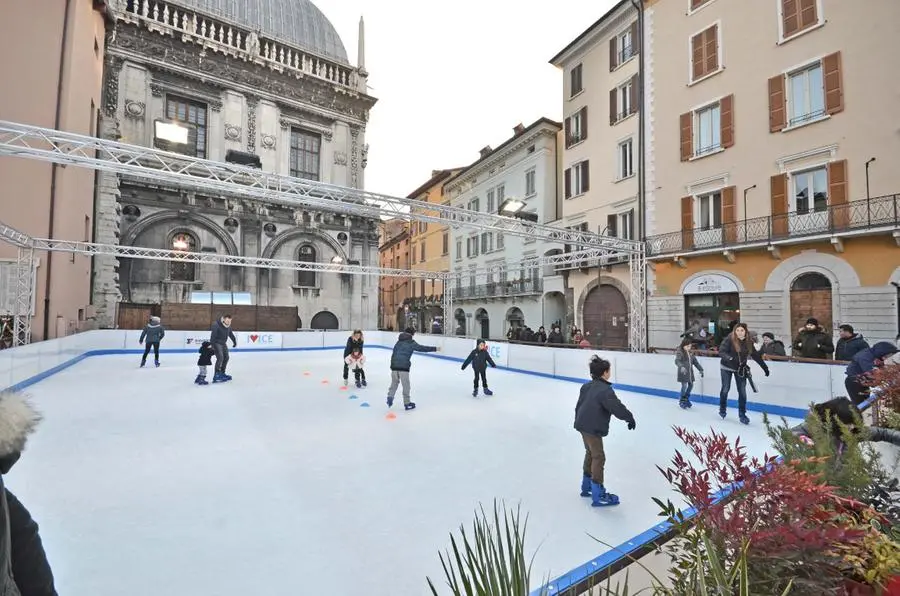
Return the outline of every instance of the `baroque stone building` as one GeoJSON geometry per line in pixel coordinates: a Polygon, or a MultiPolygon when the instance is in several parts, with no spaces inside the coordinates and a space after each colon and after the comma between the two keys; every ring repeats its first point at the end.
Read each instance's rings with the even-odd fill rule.
{"type": "MultiPolygon", "coordinates": [[[[257,155],[264,171],[363,189],[368,149],[364,134],[369,112],[376,100],[367,94],[367,75],[364,65],[364,28],[360,20],[358,64],[351,67],[342,41],[327,18],[309,0],[245,0],[239,4],[222,0],[120,0],[115,7],[116,22],[107,35],[104,100],[99,135],[137,145],[160,146],[155,132],[158,122],[174,122],[189,130],[187,143],[164,148],[223,163],[229,149],[257,155]]],[[[264,204],[214,192],[206,193],[126,176],[100,174],[97,187],[96,242],[303,261],[331,262],[335,260],[372,266],[378,263],[378,222],[344,214],[264,204]]],[[[266,306],[297,306],[302,327],[331,328],[370,327],[377,322],[377,279],[367,276],[255,269],[213,265],[98,257],[95,262],[93,292],[100,327],[116,326],[116,303],[202,302],[212,292],[218,304],[240,294],[240,301],[266,306]]]]}

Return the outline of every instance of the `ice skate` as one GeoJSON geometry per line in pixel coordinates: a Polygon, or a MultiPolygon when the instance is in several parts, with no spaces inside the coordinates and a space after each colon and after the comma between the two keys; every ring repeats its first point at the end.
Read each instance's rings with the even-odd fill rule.
{"type": "Polygon", "coordinates": [[[679,406],[683,409],[689,409],[692,405],[689,399],[683,398],[679,400],[679,406]]]}
{"type": "Polygon", "coordinates": [[[393,404],[394,398],[395,397],[389,396],[388,396],[386,400],[386,401],[388,408],[391,408],[393,404]]]}
{"type": "Polygon", "coordinates": [[[206,379],[205,375],[198,375],[196,379],[195,380],[195,384],[202,385],[206,385],[210,384],[206,381],[206,379]]]}
{"type": "MultiPolygon", "coordinates": [[[[356,388],[361,388],[362,386],[362,382],[358,380],[355,383],[356,388]]],[[[346,384],[345,385],[346,387],[346,384]]]]}
{"type": "Polygon", "coordinates": [[[745,425],[749,425],[750,421],[746,414],[740,414],[739,419],[740,422],[745,425]]]}
{"type": "Polygon", "coordinates": [[[362,386],[365,387],[367,386],[367,382],[364,378],[361,382],[362,386]]]}
{"type": "Polygon", "coordinates": [[[592,501],[591,505],[594,507],[601,507],[617,505],[620,503],[619,497],[613,493],[608,493],[603,485],[597,483],[591,482],[591,493],[592,501]]]}
{"type": "Polygon", "coordinates": [[[140,368],[144,368],[146,363],[147,362],[142,361],[139,366],[140,368]]]}
{"type": "Polygon", "coordinates": [[[228,379],[225,379],[223,373],[217,372],[214,375],[212,383],[219,383],[224,382],[228,379]]]}
{"type": "Polygon", "coordinates": [[[493,392],[489,389],[485,387],[484,390],[484,395],[487,396],[492,396],[493,394],[493,392]]]}
{"type": "Polygon", "coordinates": [[[473,397],[477,397],[479,393],[477,388],[473,390],[472,395],[473,397]]]}
{"type": "Polygon", "coordinates": [[[719,416],[723,419],[725,419],[727,414],[725,410],[720,410],[719,412],[719,416]]]}
{"type": "Polygon", "coordinates": [[[160,363],[157,359],[157,361],[155,361],[155,367],[159,368],[160,367],[160,363]]]}
{"type": "Polygon", "coordinates": [[[346,379],[343,379],[343,387],[348,387],[348,379],[344,378],[346,379]]]}
{"type": "Polygon", "coordinates": [[[592,481],[590,474],[584,474],[582,480],[580,496],[585,497],[592,497],[591,488],[592,481]]]}
{"type": "Polygon", "coordinates": [[[407,411],[412,410],[416,408],[416,404],[414,402],[411,402],[404,404],[404,409],[407,411]]]}

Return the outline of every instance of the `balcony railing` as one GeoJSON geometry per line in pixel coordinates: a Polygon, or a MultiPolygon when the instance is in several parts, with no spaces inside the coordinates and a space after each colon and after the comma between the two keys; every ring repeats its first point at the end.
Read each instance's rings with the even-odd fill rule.
{"type": "Polygon", "coordinates": [[[498,282],[472,286],[457,287],[454,294],[454,300],[462,300],[484,298],[494,298],[536,295],[542,294],[543,284],[541,279],[526,279],[526,280],[507,282],[502,283],[498,282]]]}
{"type": "Polygon", "coordinates": [[[715,248],[738,247],[742,245],[765,243],[776,243],[799,238],[836,234],[870,229],[900,227],[900,195],[889,195],[868,200],[859,200],[844,204],[830,205],[825,208],[742,220],[716,227],[679,231],[648,237],[647,242],[647,256],[659,256],[715,248]]]}

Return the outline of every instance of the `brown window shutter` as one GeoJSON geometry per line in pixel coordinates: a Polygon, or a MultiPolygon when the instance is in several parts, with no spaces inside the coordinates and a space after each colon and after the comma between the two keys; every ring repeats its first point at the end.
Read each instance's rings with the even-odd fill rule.
{"type": "Polygon", "coordinates": [[[613,236],[617,236],[617,215],[613,214],[607,215],[607,221],[608,235],[613,236]]]}
{"type": "Polygon", "coordinates": [[[693,248],[693,234],[694,222],[693,218],[694,204],[692,195],[681,198],[681,212],[682,244],[682,249],[689,249],[693,248]]]}
{"type": "Polygon", "coordinates": [[[640,32],[638,26],[638,22],[636,21],[631,24],[631,34],[632,54],[635,55],[639,54],[641,46],[640,36],[640,32]]]}
{"type": "Polygon", "coordinates": [[[737,239],[736,186],[731,186],[722,190],[722,217],[724,240],[725,243],[734,244],[737,239]]]}
{"type": "Polygon", "coordinates": [[[799,29],[804,30],[818,24],[817,4],[817,0],[800,0],[799,5],[799,29]]]}
{"type": "Polygon", "coordinates": [[[589,178],[589,162],[590,161],[586,160],[581,163],[582,175],[582,186],[581,191],[586,192],[590,189],[589,178]]]}
{"type": "Polygon", "coordinates": [[[638,110],[638,105],[640,101],[639,84],[639,78],[636,73],[631,79],[630,90],[630,109],[629,113],[632,114],[636,113],[638,110]]]}
{"type": "Polygon", "coordinates": [[[565,137],[565,147],[568,148],[571,146],[571,117],[567,117],[564,121],[565,137]]]}
{"type": "Polygon", "coordinates": [[[704,52],[706,61],[704,74],[708,74],[714,72],[719,69],[718,24],[706,30],[705,35],[705,45],[704,52]]]}
{"type": "Polygon", "coordinates": [[[612,125],[616,123],[618,119],[617,104],[617,97],[618,89],[614,88],[610,90],[609,97],[609,114],[610,124],[612,125]]]}
{"type": "Polygon", "coordinates": [[[787,125],[786,118],[785,77],[782,75],[770,78],[768,83],[770,120],[770,132],[778,132],[784,129],[787,125]]]}
{"type": "Polygon", "coordinates": [[[830,115],[843,111],[844,107],[844,103],[842,85],[842,68],[841,53],[837,52],[826,56],[822,59],[822,64],[824,80],[825,96],[825,105],[826,113],[830,115]]]}
{"type": "Polygon", "coordinates": [[[571,175],[572,173],[571,168],[567,168],[564,172],[564,196],[566,199],[571,198],[572,194],[571,189],[571,175]]]}
{"type": "Polygon", "coordinates": [[[581,116],[581,135],[580,140],[586,140],[588,137],[588,109],[586,105],[580,110],[581,116]]]}
{"type": "Polygon", "coordinates": [[[734,116],[734,94],[722,98],[720,102],[720,116],[721,144],[722,148],[727,148],[732,147],[735,143],[734,116]]]}
{"type": "Polygon", "coordinates": [[[681,161],[688,161],[693,155],[693,133],[692,129],[693,119],[693,113],[690,112],[680,115],[680,134],[681,156],[681,161]]]}
{"type": "Polygon", "coordinates": [[[610,39],[609,50],[609,66],[610,72],[614,71],[618,64],[617,39],[618,38],[614,37],[610,39]]]}
{"type": "Polygon", "coordinates": [[[832,222],[835,229],[846,229],[849,225],[848,190],[847,159],[835,162],[828,163],[828,202],[830,210],[832,214],[832,222]]]}
{"type": "Polygon", "coordinates": [[[788,207],[787,184],[787,173],[771,176],[770,183],[771,209],[772,226],[771,227],[772,235],[776,237],[783,237],[788,235],[788,207]]]}
{"type": "Polygon", "coordinates": [[[694,36],[691,41],[692,69],[692,80],[700,79],[705,74],[704,45],[704,37],[703,32],[694,36]]]}
{"type": "Polygon", "coordinates": [[[790,37],[800,30],[799,0],[782,0],[782,15],[783,37],[790,37]]]}

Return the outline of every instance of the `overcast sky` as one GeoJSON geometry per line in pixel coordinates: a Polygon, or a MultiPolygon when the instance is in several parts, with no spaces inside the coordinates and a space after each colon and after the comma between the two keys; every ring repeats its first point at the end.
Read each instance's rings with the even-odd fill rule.
{"type": "Polygon", "coordinates": [[[429,178],[432,170],[471,164],[485,145],[496,147],[512,134],[512,129],[519,121],[527,125],[544,115],[559,121],[562,116],[562,74],[547,61],[612,7],[614,0],[555,0],[550,3],[531,4],[512,0],[460,0],[442,4],[419,0],[314,0],[340,33],[351,62],[356,64],[358,20],[363,14],[366,25],[366,67],[369,72],[370,94],[377,98],[366,132],[370,149],[366,178],[366,190],[398,196],[406,196],[429,178]]]}

